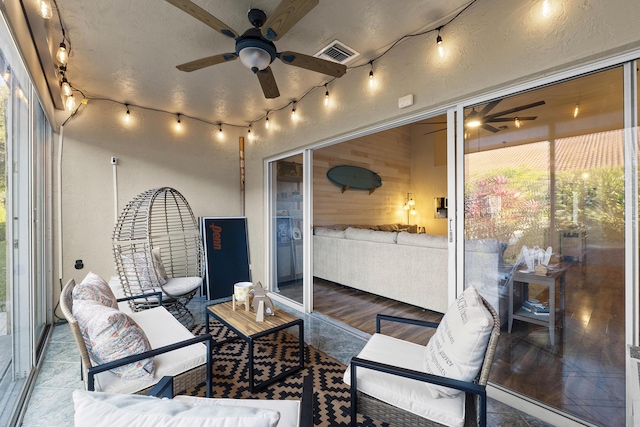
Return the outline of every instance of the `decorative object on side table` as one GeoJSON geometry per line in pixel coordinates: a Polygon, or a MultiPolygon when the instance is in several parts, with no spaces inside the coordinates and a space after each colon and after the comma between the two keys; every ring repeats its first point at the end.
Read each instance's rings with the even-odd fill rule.
{"type": "Polygon", "coordinates": [[[251,293],[254,285],[250,282],[239,282],[234,285],[234,292],[232,296],[233,305],[233,309],[235,312],[236,306],[244,303],[245,311],[250,311],[251,293]]]}
{"type": "Polygon", "coordinates": [[[255,286],[253,290],[253,300],[252,304],[253,308],[256,313],[256,321],[260,322],[264,321],[264,314],[272,316],[275,315],[275,309],[273,304],[269,297],[267,297],[266,292],[266,288],[265,290],[260,281],[255,286]]]}

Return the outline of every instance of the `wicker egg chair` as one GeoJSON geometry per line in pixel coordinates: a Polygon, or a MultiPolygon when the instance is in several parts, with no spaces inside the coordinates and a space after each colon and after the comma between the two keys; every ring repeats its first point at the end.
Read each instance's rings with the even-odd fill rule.
{"type": "MultiPolygon", "coordinates": [[[[140,194],[127,204],[119,217],[114,230],[112,239],[114,256],[117,272],[124,294],[130,296],[159,291],[163,293],[162,304],[178,319],[185,325],[193,324],[193,316],[186,306],[202,285],[203,271],[203,246],[197,223],[192,211],[185,198],[175,189],[168,187],[149,189],[140,194]]],[[[157,306],[156,297],[144,297],[128,301],[133,312],[157,306]]]]}

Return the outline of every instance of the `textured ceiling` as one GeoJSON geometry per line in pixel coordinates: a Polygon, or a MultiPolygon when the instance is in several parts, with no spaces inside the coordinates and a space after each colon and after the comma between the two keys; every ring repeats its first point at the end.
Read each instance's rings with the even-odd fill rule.
{"type": "MultiPolygon", "coordinates": [[[[93,1],[57,0],[57,6],[72,48],[67,74],[70,82],[90,97],[105,97],[120,102],[189,115],[209,121],[245,125],[299,98],[312,87],[328,82],[332,77],[284,64],[277,59],[271,66],[282,96],[272,100],[264,99],[257,77],[238,60],[187,73],[177,70],[176,65],[216,54],[234,51],[234,40],[224,36],[163,0],[123,0],[93,1]]],[[[366,64],[404,35],[434,28],[446,21],[471,1],[467,0],[401,0],[321,0],[319,4],[276,43],[278,51],[288,50],[312,55],[336,39],[359,52],[360,56],[346,66],[366,64]]],[[[250,8],[261,8],[268,16],[278,4],[279,0],[195,0],[194,2],[241,34],[250,27],[246,14],[250,8]]],[[[55,14],[49,31],[54,51],[62,37],[55,14]]]]}

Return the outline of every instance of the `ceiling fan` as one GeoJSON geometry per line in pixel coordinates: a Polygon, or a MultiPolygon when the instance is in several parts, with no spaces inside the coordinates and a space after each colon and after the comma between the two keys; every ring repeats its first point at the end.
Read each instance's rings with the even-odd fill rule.
{"type": "MultiPolygon", "coordinates": [[[[465,117],[465,128],[475,128],[480,127],[491,132],[496,133],[507,127],[496,128],[489,123],[495,123],[514,122],[519,127],[518,122],[535,120],[538,116],[524,116],[504,117],[504,116],[542,105],[545,105],[545,101],[540,101],[489,114],[503,99],[499,99],[490,102],[477,112],[475,108],[465,117]]],[[[445,121],[427,121],[416,123],[422,125],[443,125],[448,123],[445,121]]],[[[424,135],[446,130],[446,126],[426,133],[424,135]]]]}
{"type": "Polygon", "coordinates": [[[284,63],[339,78],[347,72],[345,65],[303,54],[289,51],[278,52],[273,42],[279,39],[318,4],[320,0],[282,0],[273,12],[268,18],[262,10],[256,9],[249,9],[248,18],[253,28],[249,29],[240,35],[217,18],[189,0],[165,0],[168,2],[226,36],[235,39],[235,51],[211,56],[186,63],[176,66],[179,70],[189,72],[221,63],[232,61],[239,57],[242,63],[256,74],[266,98],[277,98],[280,94],[273,74],[270,65],[277,57],[284,63]]]}
{"type": "Polygon", "coordinates": [[[529,109],[537,106],[544,105],[546,101],[540,101],[523,105],[491,114],[488,113],[495,108],[503,99],[500,99],[489,102],[482,110],[476,111],[474,107],[471,112],[465,118],[465,127],[469,128],[480,127],[491,132],[496,133],[502,130],[490,125],[492,123],[514,122],[518,128],[520,122],[535,120],[538,116],[531,116],[503,117],[506,115],[529,109]]]}

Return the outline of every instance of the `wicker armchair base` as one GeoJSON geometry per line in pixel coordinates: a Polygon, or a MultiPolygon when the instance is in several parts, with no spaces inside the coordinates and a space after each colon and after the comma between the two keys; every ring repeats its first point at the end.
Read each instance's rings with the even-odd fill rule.
{"type": "MultiPolygon", "coordinates": [[[[201,384],[205,383],[206,379],[206,364],[195,367],[188,371],[186,371],[173,377],[173,382],[174,394],[178,395],[183,393],[187,390],[201,384]]],[[[143,390],[136,392],[136,394],[146,395],[153,387],[153,385],[143,390]]]]}
{"type": "MultiPolygon", "coordinates": [[[[391,424],[395,426],[415,427],[428,426],[426,427],[444,426],[442,424],[432,421],[379,400],[361,392],[357,392],[357,403],[358,413],[373,419],[391,424]]],[[[477,418],[477,411],[474,397],[467,393],[465,401],[465,408],[466,414],[471,415],[466,417],[464,427],[472,427],[478,425],[477,418]]]]}

